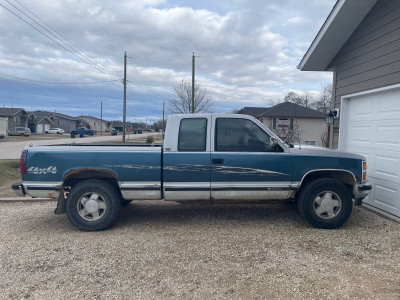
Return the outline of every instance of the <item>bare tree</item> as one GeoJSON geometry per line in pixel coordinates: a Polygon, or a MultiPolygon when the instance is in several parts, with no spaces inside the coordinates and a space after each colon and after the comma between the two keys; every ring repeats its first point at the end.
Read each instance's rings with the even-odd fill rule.
{"type": "Polygon", "coordinates": [[[288,124],[289,120],[286,121],[280,124],[278,124],[277,128],[273,130],[279,138],[288,144],[291,144],[300,143],[300,137],[303,131],[304,130],[301,130],[297,122],[293,122],[295,123],[292,129],[288,124]]]}
{"type": "Polygon", "coordinates": [[[301,106],[308,107],[309,107],[313,100],[312,95],[309,91],[305,91],[301,94],[298,94],[292,91],[291,91],[284,97],[284,101],[287,102],[291,102],[301,106]]]}
{"type": "Polygon", "coordinates": [[[332,99],[332,85],[330,84],[323,84],[321,90],[319,94],[318,100],[312,103],[312,108],[316,110],[324,113],[328,113],[330,110],[331,103],[332,99]]]}
{"type": "MultiPolygon", "coordinates": [[[[182,80],[182,82],[173,86],[173,91],[175,92],[176,96],[170,99],[169,100],[169,106],[168,108],[170,112],[175,113],[187,114],[192,112],[192,88],[191,83],[182,80]]],[[[208,112],[212,112],[213,104],[212,98],[204,88],[201,88],[199,84],[195,84],[194,91],[195,96],[194,99],[194,113],[208,112]]]]}
{"type": "Polygon", "coordinates": [[[321,136],[321,140],[322,144],[323,147],[327,147],[329,146],[328,133],[326,130],[321,136]]]}

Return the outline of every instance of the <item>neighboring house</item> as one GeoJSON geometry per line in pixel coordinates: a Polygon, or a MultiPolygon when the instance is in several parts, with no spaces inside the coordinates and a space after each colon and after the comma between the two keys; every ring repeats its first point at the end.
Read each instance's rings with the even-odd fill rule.
{"type": "Polygon", "coordinates": [[[81,120],[82,126],[84,126],[93,130],[95,130],[98,132],[107,132],[111,130],[111,123],[107,121],[94,117],[90,116],[80,116],[76,118],[80,120],[81,120]]]}
{"type": "Polygon", "coordinates": [[[77,125],[80,119],[79,118],[55,112],[43,111],[33,111],[29,113],[29,127],[32,132],[39,133],[44,133],[51,128],[61,128],[68,133],[72,130],[77,128],[77,125]]]}
{"type": "Polygon", "coordinates": [[[28,126],[30,129],[32,133],[44,133],[50,129],[52,127],[54,127],[54,122],[56,118],[52,113],[45,111],[31,111],[33,112],[28,112],[28,126]]]}
{"type": "Polygon", "coordinates": [[[64,129],[64,131],[68,133],[72,130],[76,129],[79,121],[79,118],[70,116],[65,114],[58,113],[58,112],[51,113],[56,116],[56,119],[54,123],[54,127],[64,129]]]}
{"type": "Polygon", "coordinates": [[[28,115],[26,111],[22,108],[11,108],[1,107],[0,110],[0,117],[4,117],[8,118],[8,129],[10,129],[16,127],[28,127],[28,115]]]}
{"type": "Polygon", "coordinates": [[[4,117],[0,117],[0,136],[5,136],[7,135],[8,127],[8,118],[4,117]]]}
{"type": "Polygon", "coordinates": [[[372,191],[364,202],[400,217],[400,2],[387,0],[365,0],[361,1],[347,0],[339,0],[336,4],[304,56],[298,67],[301,71],[333,71],[333,109],[339,109],[339,116],[331,127],[333,147],[362,154],[367,158],[368,172],[368,179],[373,185],[372,191]]]}
{"type": "Polygon", "coordinates": [[[289,143],[324,147],[326,145],[327,127],[325,121],[326,114],[289,102],[284,102],[269,108],[254,108],[246,107],[237,113],[243,112],[247,114],[251,113],[267,127],[276,133],[280,138],[289,143]],[[259,111],[263,109],[261,113],[259,111]]]}
{"type": "Polygon", "coordinates": [[[245,107],[236,112],[238,113],[236,114],[243,114],[250,115],[254,117],[256,117],[266,111],[269,107],[245,107]]]}

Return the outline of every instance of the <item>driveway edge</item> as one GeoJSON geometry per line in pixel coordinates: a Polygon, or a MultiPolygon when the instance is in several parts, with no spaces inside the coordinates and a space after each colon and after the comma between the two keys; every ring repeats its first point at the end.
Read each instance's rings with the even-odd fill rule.
{"type": "Polygon", "coordinates": [[[44,202],[57,201],[56,199],[48,198],[39,198],[21,197],[0,197],[0,203],[5,203],[24,202],[32,202],[30,203],[44,202]]]}

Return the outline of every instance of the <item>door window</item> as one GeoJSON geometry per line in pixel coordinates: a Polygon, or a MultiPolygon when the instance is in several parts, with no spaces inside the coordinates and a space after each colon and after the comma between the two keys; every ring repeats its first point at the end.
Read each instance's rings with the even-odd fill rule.
{"type": "Polygon", "coordinates": [[[216,134],[215,149],[216,151],[247,152],[275,152],[277,148],[276,144],[272,145],[270,139],[270,135],[268,134],[257,125],[251,121],[246,119],[230,118],[218,118],[216,125],[216,134]]]}

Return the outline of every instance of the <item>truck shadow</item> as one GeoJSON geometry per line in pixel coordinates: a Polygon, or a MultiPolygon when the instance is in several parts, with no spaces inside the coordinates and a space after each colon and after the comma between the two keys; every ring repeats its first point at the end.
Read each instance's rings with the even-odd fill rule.
{"type": "Polygon", "coordinates": [[[256,222],[267,223],[271,225],[275,223],[280,225],[289,224],[296,226],[300,226],[305,224],[298,214],[296,205],[293,203],[271,204],[182,204],[174,202],[148,201],[135,201],[126,206],[121,208],[120,214],[116,226],[136,226],[146,224],[150,222],[154,225],[164,225],[182,224],[220,222],[220,223],[232,221],[241,222],[256,222]]]}

